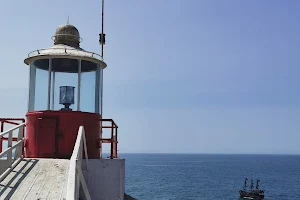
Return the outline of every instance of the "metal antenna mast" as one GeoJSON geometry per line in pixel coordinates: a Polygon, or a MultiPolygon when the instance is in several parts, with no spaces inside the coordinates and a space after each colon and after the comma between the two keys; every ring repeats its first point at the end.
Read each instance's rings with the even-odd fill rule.
{"type": "MultiPolygon", "coordinates": [[[[104,58],[104,46],[105,42],[104,25],[104,0],[102,0],[102,32],[103,33],[99,34],[99,42],[101,46],[101,55],[103,61],[104,58]]],[[[101,72],[101,84],[100,82],[101,86],[101,108],[100,110],[101,114],[102,117],[103,113],[103,70],[101,70],[102,74],[101,72]]]]}
{"type": "Polygon", "coordinates": [[[99,42],[101,46],[101,56],[103,60],[104,57],[104,47],[105,41],[104,26],[104,0],[102,0],[102,33],[98,35],[100,36],[99,42]]]}

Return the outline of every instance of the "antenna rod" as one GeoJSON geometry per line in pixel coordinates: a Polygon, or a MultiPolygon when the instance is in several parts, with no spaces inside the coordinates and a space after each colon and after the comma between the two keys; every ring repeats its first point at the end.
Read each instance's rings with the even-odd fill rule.
{"type": "Polygon", "coordinates": [[[101,56],[103,60],[104,57],[104,40],[103,42],[104,38],[104,0],[102,0],[102,38],[103,36],[102,40],[103,39],[101,43],[101,56]]]}
{"type": "MultiPolygon", "coordinates": [[[[102,33],[98,35],[100,35],[99,41],[101,45],[101,55],[103,61],[104,58],[104,46],[105,42],[104,25],[104,0],[102,0],[102,33]]],[[[103,115],[103,69],[100,71],[102,71],[101,76],[101,106],[100,113],[102,117],[103,115]]]]}

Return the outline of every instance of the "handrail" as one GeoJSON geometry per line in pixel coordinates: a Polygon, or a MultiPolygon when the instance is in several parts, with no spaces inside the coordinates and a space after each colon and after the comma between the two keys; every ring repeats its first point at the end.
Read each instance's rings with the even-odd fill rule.
{"type": "Polygon", "coordinates": [[[116,123],[115,123],[113,119],[103,119],[103,118],[101,119],[102,125],[102,129],[111,129],[111,134],[110,138],[102,138],[102,133],[101,135],[100,142],[100,146],[101,150],[100,157],[102,157],[102,144],[105,143],[110,143],[111,147],[110,148],[110,157],[111,159],[118,158],[118,146],[117,148],[118,142],[118,127],[116,123]],[[103,122],[111,122],[111,126],[103,126],[103,122]]]}
{"type": "Polygon", "coordinates": [[[85,154],[86,166],[88,170],[88,156],[87,151],[85,134],[84,127],[80,125],[78,132],[77,138],[76,141],[70,161],[69,174],[68,173],[67,192],[67,196],[66,200],[78,200],[79,198],[79,193],[80,185],[81,183],[86,200],[91,200],[91,199],[84,177],[82,171],[82,155],[83,149],[85,154]]]}
{"type": "Polygon", "coordinates": [[[8,134],[8,145],[7,149],[0,153],[0,157],[1,159],[4,155],[8,155],[6,157],[7,166],[9,167],[0,175],[0,182],[5,178],[22,159],[23,142],[24,140],[23,135],[24,131],[25,123],[20,124],[8,130],[1,133],[0,134],[1,139],[3,136],[8,134]],[[19,130],[17,139],[17,143],[13,145],[12,146],[13,138],[13,131],[17,130],[18,128],[19,130]],[[14,157],[14,159],[13,160],[12,151],[14,149],[16,149],[14,157]]]}
{"type": "MultiPolygon", "coordinates": [[[[61,47],[61,48],[45,49],[41,49],[35,50],[29,53],[28,56],[29,57],[31,57],[36,56],[40,54],[44,51],[51,50],[51,51],[54,50],[62,50],[63,52],[63,53],[67,54],[67,50],[69,52],[76,52],[80,51],[77,49],[73,49],[65,48],[61,47]]],[[[102,56],[98,54],[93,52],[83,50],[85,51],[82,52],[86,53],[91,54],[90,56],[99,60],[103,61],[105,60],[101,57],[102,56]]]]}
{"type": "Polygon", "coordinates": [[[12,151],[14,149],[18,146],[20,145],[20,142],[21,144],[24,140],[24,138],[19,141],[14,145],[8,148],[2,152],[0,154],[0,158],[4,156],[8,151],[12,151]]]}
{"type": "MultiPolygon", "coordinates": [[[[4,126],[5,124],[18,125],[21,123],[25,123],[25,119],[23,118],[0,118],[0,122],[1,126],[0,128],[0,132],[1,134],[4,130],[4,126]],[[22,122],[17,122],[17,121],[21,121],[22,122]]],[[[8,138],[6,137],[2,137],[1,135],[0,140],[0,154],[2,151],[3,141],[8,141],[8,138]]],[[[19,139],[16,137],[14,137],[13,136],[12,141],[16,142],[19,139]]]]}
{"type": "Polygon", "coordinates": [[[23,124],[20,124],[8,130],[1,133],[0,132],[0,137],[4,136],[4,135],[8,134],[13,131],[19,128],[24,126],[25,124],[26,123],[21,123],[23,124]]]}

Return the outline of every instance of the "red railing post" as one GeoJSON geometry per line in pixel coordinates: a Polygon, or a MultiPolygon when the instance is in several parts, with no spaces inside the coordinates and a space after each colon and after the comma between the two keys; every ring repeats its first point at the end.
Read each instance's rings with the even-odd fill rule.
{"type": "Polygon", "coordinates": [[[110,148],[110,157],[111,159],[119,157],[118,156],[117,150],[118,152],[117,146],[118,142],[117,131],[118,127],[114,121],[113,119],[101,119],[102,129],[106,128],[110,128],[111,130],[111,134],[110,138],[100,138],[100,142],[101,144],[106,143],[110,143],[111,147],[110,148]],[[103,122],[111,122],[111,126],[103,126],[103,122]]]}
{"type": "Polygon", "coordinates": [[[113,153],[113,121],[111,121],[111,127],[112,125],[111,134],[111,156],[110,156],[112,160],[114,154],[113,153]]]}
{"type": "Polygon", "coordinates": [[[116,125],[115,129],[116,127],[116,133],[115,140],[116,138],[115,143],[115,155],[116,159],[118,157],[118,153],[117,150],[118,152],[117,148],[118,144],[118,140],[117,133],[118,128],[116,125]]]}

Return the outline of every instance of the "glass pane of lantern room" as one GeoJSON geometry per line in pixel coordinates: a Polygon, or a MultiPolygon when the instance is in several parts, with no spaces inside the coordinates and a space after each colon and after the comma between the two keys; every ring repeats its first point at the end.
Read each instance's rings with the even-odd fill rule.
{"type": "MultiPolygon", "coordinates": [[[[34,81],[35,83],[36,84],[31,84],[31,87],[34,87],[34,92],[30,92],[30,94],[35,97],[33,98],[30,97],[30,101],[34,100],[33,105],[33,110],[47,110],[48,98],[48,79],[49,59],[40,59],[32,62],[30,67],[34,68],[35,67],[36,69],[35,76],[36,77],[30,77],[30,82],[34,81]]],[[[32,88],[29,89],[32,90],[32,88]]]]}
{"type": "Polygon", "coordinates": [[[78,80],[78,67],[79,65],[78,60],[74,59],[60,58],[52,59],[51,86],[51,95],[50,106],[51,110],[68,110],[77,111],[77,102],[78,80]]]}
{"type": "Polygon", "coordinates": [[[96,95],[96,89],[95,85],[96,81],[96,76],[97,64],[88,61],[82,60],[81,63],[81,79],[80,88],[81,86],[80,93],[80,111],[87,112],[95,112],[95,98],[98,93],[96,95]]]}
{"type": "Polygon", "coordinates": [[[98,95],[99,97],[99,112],[102,116],[102,109],[103,103],[102,105],[103,97],[103,68],[99,65],[98,64],[99,75],[100,79],[99,77],[99,91],[98,89],[99,93],[98,95]]]}

